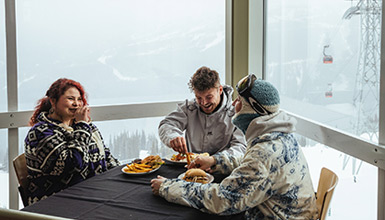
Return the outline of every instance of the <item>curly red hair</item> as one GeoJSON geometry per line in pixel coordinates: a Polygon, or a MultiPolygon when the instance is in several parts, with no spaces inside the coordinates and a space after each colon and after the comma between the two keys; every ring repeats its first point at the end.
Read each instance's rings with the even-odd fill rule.
{"type": "Polygon", "coordinates": [[[62,95],[70,88],[74,87],[77,88],[80,93],[82,100],[84,105],[87,105],[87,95],[83,87],[80,83],[73,80],[64,78],[60,78],[53,83],[47,91],[45,97],[44,97],[37,102],[37,106],[35,107],[35,111],[30,119],[29,124],[32,126],[38,122],[38,120],[37,119],[40,113],[45,111],[48,112],[52,107],[50,100],[57,102],[62,95]]]}

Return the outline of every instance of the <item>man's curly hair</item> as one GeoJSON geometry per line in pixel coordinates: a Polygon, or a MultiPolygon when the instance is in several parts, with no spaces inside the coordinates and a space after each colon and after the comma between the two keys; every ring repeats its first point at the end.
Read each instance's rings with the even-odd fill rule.
{"type": "Polygon", "coordinates": [[[202,92],[212,88],[219,87],[220,85],[220,81],[218,72],[207,67],[203,66],[197,70],[191,78],[188,84],[190,89],[193,92],[195,90],[202,92]]]}

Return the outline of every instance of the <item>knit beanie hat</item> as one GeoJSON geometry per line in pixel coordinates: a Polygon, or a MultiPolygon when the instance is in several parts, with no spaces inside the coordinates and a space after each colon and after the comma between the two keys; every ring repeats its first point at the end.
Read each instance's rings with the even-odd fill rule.
{"type": "MultiPolygon", "coordinates": [[[[234,115],[233,119],[233,123],[245,133],[249,125],[252,120],[258,117],[275,113],[279,110],[280,99],[278,91],[272,84],[264,80],[260,80],[253,76],[254,78],[247,76],[249,79],[255,79],[248,89],[240,92],[237,85],[237,89],[242,104],[242,108],[239,112],[234,115]]],[[[246,78],[245,76],[238,84],[239,85],[245,82],[246,78]]]]}

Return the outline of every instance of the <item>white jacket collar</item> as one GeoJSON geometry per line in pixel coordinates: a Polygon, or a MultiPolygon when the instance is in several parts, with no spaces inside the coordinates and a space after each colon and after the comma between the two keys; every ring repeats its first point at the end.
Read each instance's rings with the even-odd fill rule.
{"type": "Polygon", "coordinates": [[[252,141],[257,137],[267,133],[275,132],[279,132],[290,133],[295,132],[296,119],[286,114],[287,113],[279,109],[279,111],[270,115],[269,115],[258,117],[251,121],[251,122],[248,127],[246,133],[245,137],[246,135],[247,144],[252,141]]]}

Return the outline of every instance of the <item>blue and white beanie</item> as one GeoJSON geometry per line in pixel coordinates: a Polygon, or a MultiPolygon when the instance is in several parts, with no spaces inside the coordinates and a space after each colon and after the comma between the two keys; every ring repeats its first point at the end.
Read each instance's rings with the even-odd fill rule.
{"type": "MultiPolygon", "coordinates": [[[[272,84],[264,80],[258,79],[254,81],[251,91],[251,94],[255,100],[256,100],[267,110],[272,114],[279,110],[280,99],[278,91],[272,84]]],[[[239,112],[234,115],[232,120],[235,125],[245,134],[248,127],[251,121],[256,118],[262,116],[254,110],[246,100],[243,96],[240,100],[241,100],[242,104],[242,108],[239,112]]]]}

